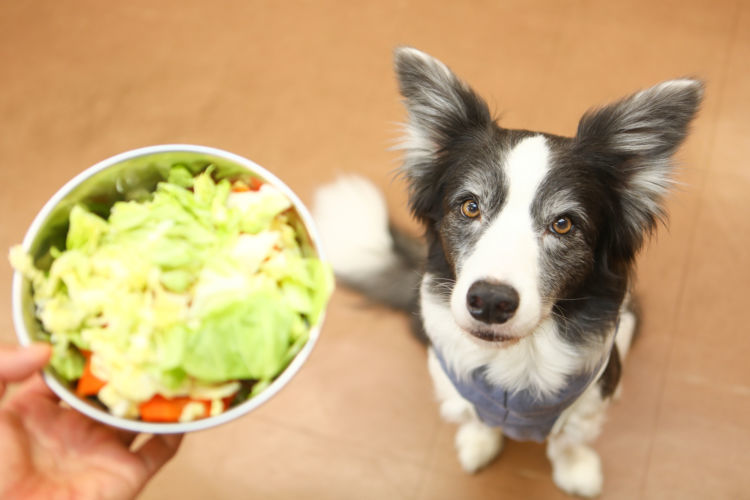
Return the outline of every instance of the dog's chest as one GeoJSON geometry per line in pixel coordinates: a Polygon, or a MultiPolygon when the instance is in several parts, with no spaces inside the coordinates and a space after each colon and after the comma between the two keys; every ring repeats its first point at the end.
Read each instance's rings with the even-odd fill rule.
{"type": "Polygon", "coordinates": [[[540,395],[529,389],[510,391],[503,387],[489,382],[483,366],[472,371],[468,379],[459,378],[449,368],[440,351],[433,346],[437,358],[446,374],[462,397],[473,404],[475,411],[482,422],[492,427],[502,427],[504,434],[515,440],[543,442],[548,436],[556,421],[563,411],[575,402],[596,378],[601,370],[601,364],[591,371],[568,376],[565,385],[557,391],[548,395],[540,395]]]}

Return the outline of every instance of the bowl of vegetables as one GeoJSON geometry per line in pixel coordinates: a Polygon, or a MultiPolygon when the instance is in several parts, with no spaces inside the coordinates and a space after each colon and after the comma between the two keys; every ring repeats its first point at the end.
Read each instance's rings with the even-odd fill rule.
{"type": "Polygon", "coordinates": [[[218,149],[192,145],[160,145],[128,151],[93,165],[68,182],[46,203],[32,223],[21,245],[11,248],[10,259],[15,271],[13,281],[13,320],[20,344],[42,341],[51,343],[53,355],[43,374],[46,383],[64,402],[93,419],[133,432],[180,433],[204,429],[233,420],[263,404],[285,386],[306,361],[319,336],[333,281],[312,218],[300,199],[274,174],[243,157],[218,149]]]}

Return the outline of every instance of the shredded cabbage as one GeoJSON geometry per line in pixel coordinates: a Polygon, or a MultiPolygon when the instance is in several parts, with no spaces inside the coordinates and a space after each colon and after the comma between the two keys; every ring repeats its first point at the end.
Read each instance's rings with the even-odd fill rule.
{"type": "Polygon", "coordinates": [[[256,390],[266,386],[282,371],[307,340],[310,328],[317,323],[332,290],[333,280],[329,267],[318,259],[303,255],[292,223],[289,199],[268,183],[257,190],[233,193],[228,180],[213,181],[210,168],[194,178],[184,167],[172,167],[168,181],[160,183],[149,201],[115,202],[107,221],[78,204],[71,210],[65,249],[55,250],[49,272],[35,268],[30,257],[17,247],[11,250],[11,264],[31,281],[37,314],[54,347],[50,366],[63,378],[72,382],[81,376],[85,365],[81,351],[91,351],[91,371],[106,383],[98,398],[119,416],[138,417],[137,406],[157,394],[167,397],[223,398],[237,391],[239,380],[256,380],[256,390]]]}

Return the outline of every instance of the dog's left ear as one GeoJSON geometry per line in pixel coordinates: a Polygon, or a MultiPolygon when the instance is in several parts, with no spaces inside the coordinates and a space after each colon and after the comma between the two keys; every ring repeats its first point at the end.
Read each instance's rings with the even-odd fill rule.
{"type": "Polygon", "coordinates": [[[654,230],[657,221],[664,218],[663,199],[672,183],[672,156],[687,135],[688,127],[698,110],[703,94],[703,85],[700,81],[689,79],[667,81],[600,109],[590,111],[584,115],[579,124],[576,141],[580,154],[589,159],[613,189],[620,208],[612,215],[618,219],[609,225],[616,226],[608,243],[612,252],[628,260],[632,259],[643,244],[644,238],[654,230]]]}

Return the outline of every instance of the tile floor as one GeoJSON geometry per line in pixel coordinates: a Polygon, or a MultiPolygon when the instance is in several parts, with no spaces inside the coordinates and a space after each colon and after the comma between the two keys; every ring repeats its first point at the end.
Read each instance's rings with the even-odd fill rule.
{"type": "MultiPolygon", "coordinates": [[[[612,408],[604,434],[596,445],[605,462],[605,499],[750,499],[750,328],[744,314],[750,294],[750,217],[744,212],[750,200],[750,3],[739,0],[689,0],[598,2],[590,0],[519,0],[448,2],[418,0],[283,2],[231,0],[196,1],[62,2],[39,0],[0,3],[0,149],[5,167],[0,168],[0,248],[18,242],[38,209],[69,177],[98,160],[133,147],[170,142],[189,142],[225,148],[250,158],[276,172],[308,201],[316,185],[346,171],[367,175],[385,189],[397,223],[417,230],[404,207],[403,186],[389,177],[399,158],[390,148],[403,115],[391,69],[390,52],[397,44],[411,44],[442,58],[490,101],[506,126],[572,134],[582,111],[666,78],[693,74],[707,80],[706,102],[680,155],[682,185],[670,200],[671,228],[660,231],[640,260],[638,289],[644,304],[643,334],[625,366],[623,398],[612,408]]],[[[320,343],[299,376],[280,395],[253,414],[227,426],[188,436],[180,453],[145,490],[141,498],[393,499],[565,498],[553,486],[542,445],[509,442],[501,458],[473,478],[461,473],[452,450],[452,427],[438,420],[421,348],[408,336],[406,320],[398,314],[364,305],[357,296],[341,288],[334,296],[320,343]]],[[[10,314],[10,268],[0,265],[0,341],[13,342],[10,314]]]]}

